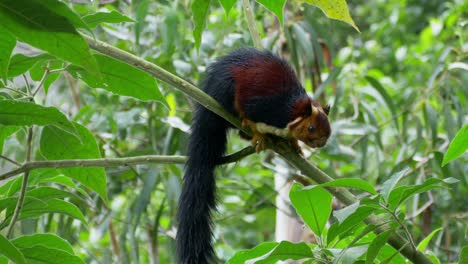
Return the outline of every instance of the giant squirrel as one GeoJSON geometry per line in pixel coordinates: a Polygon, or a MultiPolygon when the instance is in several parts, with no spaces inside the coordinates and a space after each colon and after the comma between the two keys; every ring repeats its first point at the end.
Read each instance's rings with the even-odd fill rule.
{"type": "MultiPolygon", "coordinates": [[[[294,71],[286,62],[267,51],[261,51],[251,48],[242,48],[220,58],[209,67],[202,88],[205,92],[219,102],[224,108],[242,119],[242,124],[252,130],[252,141],[258,153],[263,149],[267,133],[289,139],[299,151],[298,139],[313,148],[324,146],[331,132],[328,117],[330,106],[323,107],[318,103],[310,98],[298,80],[294,71]]],[[[179,202],[178,221],[179,225],[176,238],[178,262],[182,264],[205,264],[214,262],[214,253],[212,241],[212,214],[216,206],[216,187],[214,169],[221,160],[226,148],[228,128],[232,127],[226,120],[200,105],[197,105],[192,119],[191,134],[188,146],[188,159],[185,167],[184,184],[179,202]]]]}

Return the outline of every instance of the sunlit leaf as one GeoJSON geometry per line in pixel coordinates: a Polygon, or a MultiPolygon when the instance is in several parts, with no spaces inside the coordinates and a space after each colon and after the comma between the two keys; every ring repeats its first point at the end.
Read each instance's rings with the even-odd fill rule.
{"type": "Polygon", "coordinates": [[[327,17],[345,22],[353,27],[359,32],[358,28],[351,17],[349,11],[347,4],[345,0],[298,0],[303,1],[309,4],[314,5],[321,9],[327,17]]]}
{"type": "Polygon", "coordinates": [[[418,250],[424,252],[427,247],[427,246],[432,238],[440,231],[442,230],[442,228],[438,228],[434,230],[431,233],[419,243],[417,247],[418,250]]]}
{"type": "Polygon", "coordinates": [[[458,131],[456,135],[453,139],[448,148],[446,154],[445,154],[442,162],[442,166],[443,166],[461,156],[468,148],[468,123],[467,123],[458,131]]]}
{"type": "Polygon", "coordinates": [[[73,249],[69,243],[64,239],[54,234],[34,234],[32,235],[27,235],[18,237],[12,240],[14,245],[19,248],[26,248],[35,246],[40,245],[49,248],[53,248],[57,249],[62,250],[70,254],[74,254],[73,249]]]}
{"type": "Polygon", "coordinates": [[[373,239],[368,248],[366,258],[366,264],[373,264],[375,259],[378,255],[381,249],[386,243],[389,237],[393,234],[394,230],[388,230],[378,235],[377,236],[377,237],[373,239]]]}

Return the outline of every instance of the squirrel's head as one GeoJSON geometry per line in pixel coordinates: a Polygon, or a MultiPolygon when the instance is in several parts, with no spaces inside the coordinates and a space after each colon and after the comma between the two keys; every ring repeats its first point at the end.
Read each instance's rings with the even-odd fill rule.
{"type": "Polygon", "coordinates": [[[291,121],[288,126],[292,137],[301,141],[313,148],[322,147],[325,145],[331,133],[331,129],[329,123],[328,116],[330,109],[330,105],[321,106],[318,102],[307,97],[296,102],[291,113],[291,121]]]}

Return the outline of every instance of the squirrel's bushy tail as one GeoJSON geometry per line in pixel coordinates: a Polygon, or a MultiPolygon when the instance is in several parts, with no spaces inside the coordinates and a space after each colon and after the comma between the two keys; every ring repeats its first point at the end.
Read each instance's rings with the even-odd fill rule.
{"type": "Polygon", "coordinates": [[[192,122],[192,128],[188,151],[188,159],[186,165],[184,179],[184,183],[179,203],[178,219],[179,225],[177,236],[177,249],[178,261],[182,264],[204,264],[211,263],[214,258],[214,253],[212,243],[212,221],[211,214],[215,210],[216,200],[216,186],[214,172],[215,166],[221,159],[225,151],[226,145],[226,135],[227,125],[225,120],[205,108],[198,106],[192,122]]]}

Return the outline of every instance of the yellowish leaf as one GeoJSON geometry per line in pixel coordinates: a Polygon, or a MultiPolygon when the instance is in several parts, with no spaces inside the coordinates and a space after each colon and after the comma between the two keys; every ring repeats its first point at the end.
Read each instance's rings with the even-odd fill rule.
{"type": "Polygon", "coordinates": [[[315,5],[323,11],[327,17],[345,22],[349,24],[355,28],[360,33],[359,29],[354,22],[350,15],[349,10],[347,4],[345,0],[301,0],[311,5],[315,5]]]}

